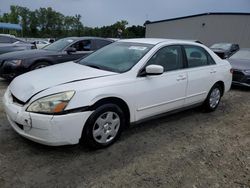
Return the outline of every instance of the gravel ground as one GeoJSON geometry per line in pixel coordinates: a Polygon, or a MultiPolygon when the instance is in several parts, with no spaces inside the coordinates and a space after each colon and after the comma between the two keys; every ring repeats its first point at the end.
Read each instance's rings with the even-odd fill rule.
{"type": "MultiPolygon", "coordinates": [[[[79,145],[59,147],[48,147],[31,142],[21,137],[11,129],[3,111],[2,102],[0,102],[0,187],[36,187],[119,187],[171,187],[200,188],[211,187],[250,188],[250,90],[241,88],[234,88],[224,96],[217,111],[212,113],[203,113],[198,109],[189,110],[173,115],[138,125],[132,126],[124,132],[120,140],[112,146],[102,150],[92,151],[79,145]]],[[[8,84],[0,79],[0,101],[8,84]]]]}

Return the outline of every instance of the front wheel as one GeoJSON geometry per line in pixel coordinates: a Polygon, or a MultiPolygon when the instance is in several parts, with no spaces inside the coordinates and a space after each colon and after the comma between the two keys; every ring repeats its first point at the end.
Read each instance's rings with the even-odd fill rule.
{"type": "Polygon", "coordinates": [[[34,70],[46,67],[50,65],[48,62],[37,62],[39,63],[35,63],[35,64],[31,66],[30,70],[34,70]]]}
{"type": "Polygon", "coordinates": [[[220,85],[219,84],[215,84],[211,89],[203,105],[206,111],[208,112],[215,111],[219,104],[222,96],[222,89],[220,85]]]}
{"type": "Polygon", "coordinates": [[[114,104],[106,104],[97,108],[89,118],[86,123],[83,132],[82,136],[82,140],[87,143],[87,145],[93,148],[103,148],[108,146],[114,143],[119,137],[125,125],[125,117],[123,112],[120,107],[114,104]]]}

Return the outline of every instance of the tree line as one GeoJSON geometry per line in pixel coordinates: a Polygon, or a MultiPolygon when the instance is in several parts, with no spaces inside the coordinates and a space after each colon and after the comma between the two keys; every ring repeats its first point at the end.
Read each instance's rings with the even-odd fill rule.
{"type": "Polygon", "coordinates": [[[70,36],[92,36],[105,37],[116,38],[120,34],[122,38],[126,38],[145,37],[145,27],[143,26],[135,25],[127,27],[128,23],[125,19],[108,26],[98,27],[93,28],[84,26],[81,20],[81,15],[77,14],[74,16],[66,16],[61,13],[54,10],[50,7],[46,8],[40,8],[33,11],[25,7],[11,5],[10,8],[10,12],[0,15],[0,22],[12,23],[17,24],[21,24],[22,28],[22,33],[23,37],[28,37],[51,38],[60,38],[70,36]],[[121,32],[117,31],[123,31],[121,32]]]}

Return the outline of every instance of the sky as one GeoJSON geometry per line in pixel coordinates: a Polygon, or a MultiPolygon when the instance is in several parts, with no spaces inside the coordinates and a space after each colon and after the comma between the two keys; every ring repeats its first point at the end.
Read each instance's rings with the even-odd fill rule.
{"type": "Polygon", "coordinates": [[[110,25],[121,20],[127,20],[130,25],[143,25],[146,20],[154,21],[167,19],[191,15],[210,12],[239,12],[250,13],[250,0],[0,0],[0,12],[1,16],[5,12],[9,12],[10,5],[17,5],[26,7],[32,10],[38,9],[41,7],[51,7],[55,10],[67,15],[81,14],[84,26],[95,27],[100,27],[106,25],[110,25]]]}

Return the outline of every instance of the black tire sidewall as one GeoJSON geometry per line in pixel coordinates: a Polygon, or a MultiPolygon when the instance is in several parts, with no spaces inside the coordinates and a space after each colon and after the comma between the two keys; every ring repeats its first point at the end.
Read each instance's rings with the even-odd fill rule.
{"type": "Polygon", "coordinates": [[[123,112],[119,106],[115,104],[110,104],[112,103],[108,104],[105,104],[95,109],[95,110],[88,119],[84,126],[82,135],[81,142],[92,148],[98,149],[100,148],[104,148],[111,145],[120,137],[121,133],[125,126],[125,116],[123,112]],[[93,134],[93,127],[98,117],[108,111],[116,112],[120,119],[120,126],[117,134],[115,138],[110,142],[106,144],[103,144],[99,143],[94,139],[93,134]]]}
{"type": "Polygon", "coordinates": [[[220,103],[222,95],[222,89],[220,85],[219,84],[215,84],[211,89],[209,92],[204,104],[205,109],[207,112],[211,112],[216,110],[220,103]],[[212,91],[216,88],[218,88],[220,92],[220,98],[218,103],[213,109],[210,105],[210,102],[209,102],[212,91]]]}

